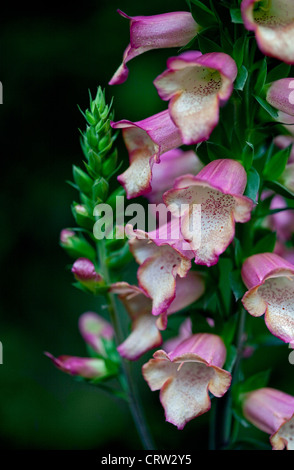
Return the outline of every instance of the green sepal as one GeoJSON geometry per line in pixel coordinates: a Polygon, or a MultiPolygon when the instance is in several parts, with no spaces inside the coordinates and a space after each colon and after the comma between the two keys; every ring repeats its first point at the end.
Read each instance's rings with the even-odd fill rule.
{"type": "Polygon", "coordinates": [[[106,198],[108,193],[109,188],[109,184],[108,183],[103,177],[100,177],[95,180],[92,190],[92,194],[93,200],[96,203],[101,201],[105,201],[106,198]]]}

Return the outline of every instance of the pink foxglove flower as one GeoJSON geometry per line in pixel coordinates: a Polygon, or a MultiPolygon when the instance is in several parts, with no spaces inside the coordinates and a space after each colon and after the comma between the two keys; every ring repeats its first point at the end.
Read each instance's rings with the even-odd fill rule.
{"type": "Polygon", "coordinates": [[[111,123],[112,127],[116,129],[120,128],[123,129],[123,136],[129,155],[130,165],[128,169],[118,177],[119,182],[124,186],[128,198],[132,198],[150,192],[151,190],[152,168],[155,163],[160,163],[160,155],[172,149],[181,146],[182,142],[179,130],[174,124],[170,118],[168,111],[164,111],[141,121],[133,122],[126,120],[111,123]]]}
{"type": "Polygon", "coordinates": [[[179,213],[179,209],[184,204],[188,204],[188,209],[181,214],[181,228],[184,239],[190,242],[195,258],[195,263],[210,266],[217,263],[220,254],[224,252],[233,239],[235,231],[235,222],[245,223],[250,219],[253,202],[243,195],[247,181],[247,175],[242,165],[235,160],[226,159],[212,161],[195,176],[185,176],[176,180],[175,188],[164,193],[164,201],[168,206],[178,208],[174,213],[179,213]],[[193,227],[191,222],[198,204],[201,204],[201,227],[193,227]],[[195,245],[191,239],[191,225],[194,230],[201,230],[201,242],[200,247],[195,245]]]}
{"type": "Polygon", "coordinates": [[[128,78],[128,70],[126,63],[135,57],[147,51],[154,49],[177,47],[185,46],[188,43],[195,37],[198,31],[198,26],[189,12],[173,12],[150,16],[144,16],[130,17],[118,9],[119,14],[124,17],[131,20],[130,25],[130,43],[125,50],[122,63],[110,81],[109,85],[121,84],[128,78]]]}
{"type": "Polygon", "coordinates": [[[180,149],[173,149],[163,154],[160,159],[160,164],[152,166],[152,191],[146,195],[150,203],[158,204],[162,202],[162,197],[164,192],[169,189],[172,188],[177,177],[187,174],[197,174],[202,169],[203,165],[196,155],[194,151],[190,150],[188,151],[184,151],[180,149]]]}
{"type": "Polygon", "coordinates": [[[294,397],[276,389],[268,388],[262,388],[246,394],[243,404],[243,412],[247,420],[263,432],[270,434],[270,442],[274,450],[283,450],[285,447],[289,450],[294,450],[294,397]]]}
{"type": "Polygon", "coordinates": [[[169,107],[169,111],[172,119],[181,132],[183,142],[188,145],[198,143],[208,139],[212,131],[219,121],[219,107],[225,104],[231,95],[233,88],[233,83],[237,75],[237,67],[234,61],[229,55],[222,53],[208,53],[203,55],[198,51],[190,51],[184,53],[177,57],[170,58],[167,63],[168,69],[162,74],[155,79],[154,83],[158,91],[160,97],[164,100],[170,100],[169,107]]]}
{"type": "Polygon", "coordinates": [[[267,0],[263,1],[257,0],[243,0],[241,4],[241,11],[245,27],[248,31],[254,31],[257,43],[260,49],[265,55],[276,58],[289,64],[294,64],[294,5],[292,0],[267,0]]]}
{"type": "MultiPolygon", "coordinates": [[[[276,231],[278,240],[282,242],[287,242],[285,241],[290,240],[294,232],[294,218],[293,209],[282,211],[271,215],[269,218],[269,222],[272,229],[276,231]]],[[[281,196],[277,194],[272,200],[270,207],[271,210],[278,209],[282,209],[287,207],[287,203],[285,199],[281,196]]]]}
{"type": "Polygon", "coordinates": [[[152,359],[142,367],[144,377],[152,391],[160,390],[160,401],[165,410],[165,416],[167,421],[182,429],[188,421],[206,412],[210,409],[211,404],[208,392],[217,397],[223,396],[229,388],[231,381],[230,373],[222,369],[226,358],[226,349],[221,337],[214,335],[201,333],[192,336],[181,343],[169,354],[162,350],[155,352],[152,359]]]}
{"type": "MultiPolygon", "coordinates": [[[[294,78],[285,78],[272,82],[267,92],[266,99],[269,104],[281,112],[289,116],[294,116],[294,99],[293,95],[294,87],[294,78]]],[[[293,33],[294,35],[294,28],[293,33]]]]}
{"type": "Polygon", "coordinates": [[[198,299],[204,293],[204,286],[203,281],[199,274],[193,272],[189,272],[186,278],[178,278],[176,288],[176,296],[166,312],[164,312],[158,317],[152,316],[152,299],[145,294],[144,291],[136,286],[132,286],[125,282],[119,282],[112,285],[111,291],[118,294],[120,299],[123,303],[132,321],[132,332],[122,344],[117,348],[120,355],[130,360],[136,360],[147,351],[158,346],[162,343],[161,330],[166,328],[167,316],[177,312],[186,307],[198,299]]]}
{"type": "Polygon", "coordinates": [[[90,345],[93,350],[99,354],[106,356],[106,353],[104,345],[104,341],[112,341],[114,337],[114,330],[111,324],[99,315],[93,312],[86,312],[80,316],[79,321],[79,329],[82,336],[85,342],[90,345]]]}
{"type": "Polygon", "coordinates": [[[182,240],[165,240],[161,238],[157,231],[148,233],[140,230],[134,230],[134,235],[129,241],[130,249],[136,260],[140,265],[137,274],[139,285],[147,295],[153,299],[152,315],[159,315],[166,311],[174,299],[176,294],[176,276],[185,277],[191,267],[191,258],[194,254],[189,250],[184,251],[182,247],[182,240]]]}
{"type": "Polygon", "coordinates": [[[265,314],[265,321],[267,326],[271,333],[287,343],[293,342],[294,338],[294,265],[285,260],[276,254],[272,253],[264,253],[251,256],[244,263],[241,271],[243,282],[249,290],[245,294],[242,299],[243,307],[253,316],[258,317],[265,314]]]}
{"type": "Polygon", "coordinates": [[[95,292],[96,288],[104,284],[104,280],[100,274],[96,272],[94,264],[90,260],[86,258],[80,258],[75,261],[72,267],[72,272],[74,275],[75,279],[88,289],[93,292],[95,292]]]}
{"type": "Polygon", "coordinates": [[[275,247],[274,252],[281,257],[287,261],[294,265],[294,248],[289,248],[284,244],[279,241],[277,241],[275,247]]]}
{"type": "Polygon", "coordinates": [[[74,376],[78,376],[82,377],[86,379],[96,379],[101,378],[107,375],[107,370],[104,359],[88,358],[79,357],[63,355],[56,358],[46,351],[46,356],[50,358],[56,367],[64,372],[74,376]]]}

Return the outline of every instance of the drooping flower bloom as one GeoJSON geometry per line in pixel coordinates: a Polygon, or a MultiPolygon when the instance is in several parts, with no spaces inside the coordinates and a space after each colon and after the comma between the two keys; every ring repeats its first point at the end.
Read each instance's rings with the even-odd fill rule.
{"type": "Polygon", "coordinates": [[[166,311],[174,299],[176,294],[176,276],[185,277],[191,267],[191,258],[194,254],[188,250],[185,251],[182,247],[183,240],[175,239],[162,239],[160,234],[156,231],[150,233],[139,230],[134,230],[134,235],[129,241],[130,250],[134,256],[138,264],[140,264],[137,274],[139,285],[147,295],[153,300],[152,311],[152,315],[159,315],[166,311]]]}
{"type": "Polygon", "coordinates": [[[243,306],[253,316],[259,317],[265,314],[265,321],[267,326],[271,333],[287,343],[293,342],[294,338],[294,265],[274,253],[264,253],[251,256],[245,260],[241,271],[243,282],[249,290],[245,294],[242,299],[243,306]]]}
{"type": "Polygon", "coordinates": [[[196,35],[198,31],[198,26],[189,12],[173,12],[150,16],[144,16],[130,17],[118,9],[119,14],[124,17],[131,20],[130,25],[130,43],[125,50],[122,63],[110,81],[109,85],[121,84],[128,78],[128,70],[126,63],[135,57],[149,50],[184,46],[192,40],[196,35]]]}
{"type": "Polygon", "coordinates": [[[170,100],[169,107],[169,111],[172,119],[181,132],[183,142],[188,145],[198,143],[208,139],[212,131],[219,121],[219,107],[225,104],[231,95],[233,88],[233,83],[237,75],[237,67],[234,61],[229,55],[222,53],[208,53],[203,55],[198,51],[189,51],[184,53],[177,57],[170,58],[167,63],[167,70],[155,79],[154,83],[158,91],[160,97],[164,100],[170,100]]]}
{"type": "MultiPolygon", "coordinates": [[[[266,99],[269,104],[278,110],[285,114],[290,116],[294,116],[294,96],[292,100],[294,88],[294,78],[285,78],[272,82],[267,92],[266,99]]],[[[293,27],[293,36],[294,34],[294,25],[293,27]]],[[[294,47],[293,52],[294,54],[294,47]]]]}
{"type": "Polygon", "coordinates": [[[104,283],[102,276],[98,273],[97,273],[94,265],[89,259],[85,258],[80,258],[75,261],[72,267],[72,272],[74,275],[75,279],[88,289],[93,292],[95,292],[97,288],[101,287],[104,283]]]}
{"type": "Polygon", "coordinates": [[[155,352],[152,359],[142,367],[143,376],[152,391],[160,390],[160,401],[165,410],[165,416],[167,421],[182,429],[188,421],[208,411],[211,405],[208,391],[217,397],[223,396],[229,388],[231,381],[230,373],[222,369],[226,356],[226,349],[221,337],[211,334],[201,333],[192,336],[181,343],[169,354],[162,350],[155,352]]]}
{"type": "Polygon", "coordinates": [[[184,151],[180,149],[173,149],[163,154],[160,159],[160,164],[152,166],[152,190],[146,196],[151,203],[157,204],[162,202],[163,193],[167,190],[173,187],[175,181],[179,176],[187,174],[196,174],[202,169],[203,165],[196,155],[194,151],[190,150],[188,151],[184,151]]]}
{"type": "Polygon", "coordinates": [[[155,163],[160,163],[160,155],[172,149],[179,147],[182,143],[180,132],[171,119],[168,111],[164,111],[138,122],[133,122],[126,120],[110,123],[114,129],[122,128],[123,137],[129,154],[130,165],[128,169],[118,177],[119,182],[124,186],[128,198],[132,198],[150,192],[151,190],[152,168],[155,163]]]}
{"type": "MultiPolygon", "coordinates": [[[[276,231],[278,240],[284,243],[288,240],[290,240],[294,232],[294,218],[293,209],[285,210],[280,212],[270,215],[269,219],[270,227],[276,231]]],[[[285,199],[281,196],[277,194],[274,197],[271,202],[270,209],[274,210],[277,209],[283,209],[287,207],[287,203],[285,199]]]]}
{"type": "Polygon", "coordinates": [[[235,231],[235,222],[245,223],[250,219],[253,202],[243,195],[247,181],[247,175],[242,165],[235,160],[226,159],[212,161],[195,176],[190,175],[179,178],[176,182],[174,189],[166,192],[163,197],[165,202],[169,207],[178,209],[174,211],[175,217],[179,212],[179,208],[184,204],[188,204],[188,209],[181,212],[181,228],[184,239],[190,242],[195,258],[195,263],[210,266],[217,263],[220,254],[224,252],[233,239],[235,231]],[[201,203],[201,227],[194,227],[192,222],[195,210],[201,203]],[[201,242],[200,246],[194,244],[190,233],[197,230],[201,232],[201,242]]]}
{"type": "Polygon", "coordinates": [[[99,354],[106,356],[106,353],[104,345],[104,341],[112,341],[114,337],[114,330],[111,324],[99,315],[93,312],[86,312],[80,316],[79,321],[79,330],[85,342],[90,345],[93,350],[99,354]]]}
{"type": "Polygon", "coordinates": [[[56,358],[52,355],[46,351],[45,355],[51,359],[55,366],[64,372],[74,376],[78,376],[82,377],[86,379],[96,379],[104,377],[107,375],[107,370],[104,359],[88,358],[79,357],[63,355],[56,358]]]}
{"type": "Polygon", "coordinates": [[[290,0],[243,0],[241,4],[241,11],[245,27],[248,31],[254,31],[258,46],[265,55],[276,58],[289,64],[294,64],[294,3],[290,0]]]}
{"type": "Polygon", "coordinates": [[[268,388],[262,388],[246,394],[243,404],[243,412],[247,420],[259,429],[270,434],[270,442],[274,450],[283,450],[285,447],[289,450],[294,450],[294,397],[276,389],[268,388]]]}
{"type": "MultiPolygon", "coordinates": [[[[66,355],[62,355],[56,358],[51,354],[45,351],[45,355],[51,359],[55,366],[64,372],[74,376],[79,376],[88,379],[102,379],[110,375],[108,368],[104,359],[108,358],[104,345],[104,341],[112,345],[112,349],[115,349],[114,338],[114,331],[112,325],[100,316],[93,312],[87,312],[80,316],[79,323],[79,329],[82,336],[86,343],[90,345],[94,352],[105,357],[79,357],[66,355]]],[[[115,369],[114,367],[111,373],[113,373],[115,369]]]]}
{"type": "Polygon", "coordinates": [[[143,290],[136,286],[132,286],[125,282],[119,282],[112,285],[111,291],[118,294],[120,299],[123,303],[132,321],[132,331],[123,343],[119,345],[117,349],[120,355],[130,360],[136,360],[147,351],[158,346],[162,343],[161,330],[166,328],[167,320],[167,316],[177,312],[186,307],[195,301],[203,294],[204,288],[203,280],[200,275],[194,272],[189,272],[185,278],[178,278],[176,285],[176,296],[169,308],[158,317],[152,316],[152,299],[145,294],[143,290]]]}

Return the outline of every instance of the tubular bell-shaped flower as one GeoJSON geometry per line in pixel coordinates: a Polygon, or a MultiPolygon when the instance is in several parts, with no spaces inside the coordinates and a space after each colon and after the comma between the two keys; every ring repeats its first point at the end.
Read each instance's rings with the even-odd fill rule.
{"type": "MultiPolygon", "coordinates": [[[[290,240],[294,232],[294,217],[293,213],[294,209],[286,210],[272,214],[269,218],[270,227],[276,231],[278,240],[282,242],[287,242],[285,241],[290,240]]],[[[287,207],[287,203],[285,199],[281,196],[277,194],[274,197],[271,202],[270,209],[273,210],[278,209],[282,209],[287,207]]]]}
{"type": "Polygon", "coordinates": [[[116,129],[121,128],[126,146],[129,154],[130,166],[123,174],[119,175],[118,180],[124,187],[128,198],[132,198],[150,192],[151,190],[152,168],[154,163],[160,163],[160,155],[174,148],[179,147],[182,143],[181,136],[179,131],[170,118],[168,111],[164,111],[136,123],[127,120],[123,120],[116,122],[111,122],[111,126],[116,129]]]}
{"type": "Polygon", "coordinates": [[[270,442],[274,450],[283,450],[285,447],[289,450],[294,450],[294,397],[276,389],[268,388],[262,388],[246,394],[243,404],[243,412],[247,420],[259,429],[271,435],[270,442]]]}
{"type": "Polygon", "coordinates": [[[176,276],[185,277],[191,267],[191,258],[194,254],[188,250],[184,251],[180,240],[165,240],[158,238],[158,231],[148,233],[140,230],[134,230],[134,235],[129,241],[130,249],[136,260],[140,265],[137,274],[139,285],[143,289],[147,296],[151,297],[153,301],[152,310],[152,315],[159,315],[166,311],[174,299],[176,294],[176,276]]]}
{"type": "Polygon", "coordinates": [[[152,316],[152,299],[145,294],[143,290],[136,286],[132,286],[125,282],[119,282],[112,285],[111,291],[117,294],[124,305],[132,321],[132,332],[123,343],[119,345],[117,349],[120,355],[130,360],[136,360],[147,351],[158,346],[162,343],[162,338],[159,330],[165,329],[167,322],[167,315],[173,314],[189,305],[198,299],[204,293],[204,286],[203,281],[200,275],[194,272],[189,272],[185,278],[178,278],[176,286],[176,296],[166,312],[164,312],[158,317],[152,316]]]}
{"type": "Polygon", "coordinates": [[[294,96],[292,100],[294,88],[294,78],[285,78],[272,82],[267,92],[266,99],[270,105],[289,116],[294,116],[294,96]]]}
{"type": "Polygon", "coordinates": [[[243,0],[241,4],[241,11],[245,27],[248,31],[254,31],[258,46],[265,55],[276,58],[289,64],[294,64],[294,5],[292,0],[243,0]]]}
{"type": "Polygon", "coordinates": [[[267,326],[271,333],[287,343],[294,342],[294,265],[274,253],[264,253],[251,256],[244,263],[241,271],[243,282],[249,290],[245,294],[242,299],[243,307],[252,315],[258,317],[265,314],[265,321],[267,326]]]}
{"type": "Polygon", "coordinates": [[[167,421],[182,429],[188,421],[208,411],[211,405],[208,391],[217,397],[223,396],[229,388],[231,381],[230,373],[222,369],[226,356],[226,349],[221,337],[211,334],[202,333],[193,335],[181,343],[169,354],[162,350],[157,351],[151,360],[143,366],[142,371],[144,377],[152,391],[160,390],[160,401],[165,410],[165,416],[167,421]]]}
{"type": "Polygon", "coordinates": [[[203,165],[196,155],[194,151],[184,151],[180,149],[173,149],[163,154],[160,159],[160,164],[152,166],[152,191],[146,195],[146,196],[151,203],[157,204],[162,202],[162,197],[164,192],[169,189],[172,188],[177,177],[187,174],[196,174],[202,169],[203,165]]]}
{"type": "Polygon", "coordinates": [[[110,85],[120,84],[127,80],[128,74],[128,70],[126,63],[135,57],[147,51],[154,49],[177,47],[184,46],[195,37],[198,31],[198,26],[190,13],[181,11],[149,16],[142,16],[130,17],[118,9],[119,14],[124,17],[131,20],[130,25],[130,43],[125,50],[122,63],[110,81],[110,85]]]}
{"type": "MultiPolygon", "coordinates": [[[[186,203],[188,208],[181,216],[181,228],[184,239],[190,242],[195,258],[195,263],[210,266],[217,264],[219,255],[224,252],[233,239],[235,231],[235,222],[245,223],[250,219],[253,202],[243,195],[247,181],[247,175],[242,165],[235,160],[226,159],[212,161],[195,176],[185,176],[177,179],[174,189],[166,192],[163,197],[166,204],[172,208],[179,208],[186,203]],[[191,236],[191,222],[194,216],[193,211],[201,203],[201,227],[193,227],[194,230],[201,230],[201,246],[194,246],[191,236]]],[[[175,216],[179,213],[179,209],[174,211],[175,216]]]]}
{"type": "Polygon", "coordinates": [[[104,377],[107,375],[107,368],[103,359],[89,358],[71,356],[63,355],[56,358],[52,355],[46,351],[45,355],[50,358],[56,367],[64,372],[74,376],[78,376],[82,377],[86,379],[96,379],[104,377]]]}
{"type": "Polygon", "coordinates": [[[84,340],[93,350],[99,354],[106,356],[106,353],[104,345],[104,341],[112,341],[114,337],[114,330],[111,324],[102,317],[97,314],[93,312],[86,312],[80,316],[79,321],[79,330],[84,340]]]}
{"type": "Polygon", "coordinates": [[[208,139],[212,131],[219,121],[219,107],[227,102],[233,90],[233,83],[237,75],[237,67],[234,61],[229,55],[222,53],[208,53],[203,55],[198,51],[190,51],[184,53],[179,56],[168,59],[167,65],[168,69],[162,74],[156,78],[154,82],[160,97],[164,100],[170,100],[169,107],[169,111],[172,119],[181,132],[183,142],[188,145],[198,143],[208,139]]]}
{"type": "Polygon", "coordinates": [[[114,373],[118,365],[111,362],[111,371],[108,370],[107,364],[104,359],[108,359],[108,355],[105,349],[105,344],[107,341],[110,349],[115,350],[114,337],[114,331],[112,325],[104,319],[104,318],[93,312],[86,312],[79,317],[79,330],[85,342],[92,348],[93,352],[101,357],[79,357],[66,355],[62,355],[56,358],[51,354],[45,351],[45,355],[51,359],[55,366],[64,372],[74,376],[79,376],[86,379],[102,379],[114,373]]]}

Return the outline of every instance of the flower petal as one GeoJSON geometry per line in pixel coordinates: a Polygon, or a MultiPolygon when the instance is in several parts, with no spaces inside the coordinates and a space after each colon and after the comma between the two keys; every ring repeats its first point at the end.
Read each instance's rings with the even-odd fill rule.
{"type": "Polygon", "coordinates": [[[168,69],[155,80],[154,83],[162,100],[170,100],[169,109],[172,119],[181,131],[183,142],[188,145],[198,143],[208,139],[212,131],[217,124],[219,119],[219,105],[225,103],[231,95],[233,88],[233,82],[237,75],[237,68],[235,63],[231,57],[223,53],[210,53],[203,55],[198,51],[189,51],[177,57],[171,58],[167,62],[168,69]]]}
{"type": "Polygon", "coordinates": [[[294,7],[293,2],[286,0],[270,0],[267,7],[259,0],[243,0],[241,4],[241,11],[245,27],[249,30],[255,32],[257,43],[260,49],[264,54],[278,59],[290,64],[294,64],[294,7]]]}
{"type": "Polygon", "coordinates": [[[110,340],[114,337],[114,331],[112,325],[102,317],[93,312],[87,312],[80,316],[79,321],[79,329],[82,336],[85,342],[89,344],[95,351],[102,354],[105,352],[101,338],[104,338],[110,340]]]}
{"type": "Polygon", "coordinates": [[[142,121],[134,122],[123,120],[115,123],[111,121],[111,126],[116,129],[120,128],[123,129],[123,137],[129,154],[130,166],[123,174],[119,175],[118,179],[126,190],[128,199],[130,198],[151,192],[152,164],[160,162],[160,155],[174,148],[179,147],[182,143],[181,137],[179,131],[170,118],[168,111],[163,111],[142,121]]]}
{"type": "Polygon", "coordinates": [[[155,49],[175,47],[181,47],[185,45],[194,38],[198,31],[198,26],[189,12],[173,12],[150,16],[142,16],[130,17],[118,9],[120,15],[131,20],[130,27],[130,43],[126,49],[123,56],[123,62],[112,78],[109,83],[111,85],[124,83],[128,76],[128,69],[125,64],[133,58],[149,50],[155,49]]]}

